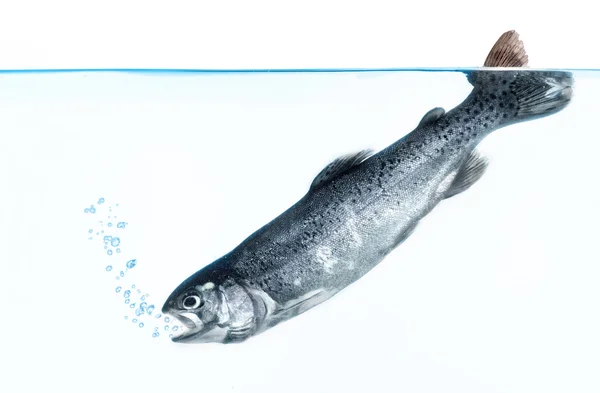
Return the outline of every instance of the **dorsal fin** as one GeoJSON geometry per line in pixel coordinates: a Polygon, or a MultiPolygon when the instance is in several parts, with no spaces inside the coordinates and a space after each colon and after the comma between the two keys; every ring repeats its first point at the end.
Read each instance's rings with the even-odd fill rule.
{"type": "Polygon", "coordinates": [[[486,159],[478,154],[478,152],[474,150],[470,154],[459,170],[445,195],[445,199],[449,198],[465,191],[481,178],[485,171],[488,165],[488,163],[486,159]]]}
{"type": "Polygon", "coordinates": [[[445,114],[445,110],[441,107],[437,107],[432,109],[425,114],[420,122],[417,127],[417,128],[433,122],[440,118],[441,116],[445,114]]]}
{"type": "Polygon", "coordinates": [[[369,150],[363,150],[356,153],[350,154],[337,158],[323,169],[315,178],[310,186],[310,190],[314,190],[324,184],[329,182],[335,178],[346,172],[350,169],[358,165],[374,154],[373,150],[367,149],[369,150]]]}
{"type": "Polygon", "coordinates": [[[528,65],[528,56],[524,48],[523,42],[519,38],[518,32],[511,30],[501,35],[489,53],[484,63],[484,67],[523,67],[528,65]]]}

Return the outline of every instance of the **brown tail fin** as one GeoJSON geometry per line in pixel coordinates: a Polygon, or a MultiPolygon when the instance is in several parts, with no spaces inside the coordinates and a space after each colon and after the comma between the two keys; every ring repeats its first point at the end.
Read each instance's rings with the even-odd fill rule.
{"type": "Polygon", "coordinates": [[[518,32],[511,30],[501,35],[489,53],[484,63],[484,67],[525,67],[528,63],[528,56],[525,50],[523,43],[519,38],[518,32]]]}

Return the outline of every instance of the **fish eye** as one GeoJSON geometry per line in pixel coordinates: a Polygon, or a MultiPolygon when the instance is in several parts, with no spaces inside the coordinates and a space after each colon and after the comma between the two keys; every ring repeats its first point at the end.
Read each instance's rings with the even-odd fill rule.
{"type": "Polygon", "coordinates": [[[199,308],[202,304],[202,302],[200,298],[197,294],[189,294],[183,298],[182,304],[184,309],[188,309],[187,310],[199,308]]]}

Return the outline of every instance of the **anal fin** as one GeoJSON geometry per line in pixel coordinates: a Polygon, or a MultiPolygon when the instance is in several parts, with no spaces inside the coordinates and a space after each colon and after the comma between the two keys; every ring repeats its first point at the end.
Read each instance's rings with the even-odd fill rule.
{"type": "Polygon", "coordinates": [[[478,151],[473,150],[458,171],[450,187],[446,193],[445,199],[449,198],[465,191],[469,188],[481,178],[488,166],[488,161],[477,152],[478,151]]]}

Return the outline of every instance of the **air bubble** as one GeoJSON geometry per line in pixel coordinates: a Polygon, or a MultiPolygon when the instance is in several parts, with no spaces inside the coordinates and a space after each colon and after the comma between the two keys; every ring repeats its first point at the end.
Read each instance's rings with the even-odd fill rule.
{"type": "Polygon", "coordinates": [[[167,315],[164,319],[165,324],[166,323],[169,323],[170,321],[170,319],[167,315]]]}
{"type": "Polygon", "coordinates": [[[126,263],[126,267],[129,269],[131,269],[136,266],[137,262],[136,259],[133,259],[131,260],[126,263]]]}
{"type": "Polygon", "coordinates": [[[172,329],[174,331],[178,331],[178,326],[173,326],[172,329]]]}
{"type": "Polygon", "coordinates": [[[127,320],[128,318],[128,316],[124,316],[124,319],[127,320]]]}
{"type": "Polygon", "coordinates": [[[106,266],[106,271],[111,271],[112,270],[112,266],[111,265],[107,265],[109,266],[106,266]]]}
{"type": "Polygon", "coordinates": [[[107,253],[109,256],[112,255],[113,251],[112,250],[108,250],[107,253]]]}
{"type": "Polygon", "coordinates": [[[84,209],[84,213],[89,213],[90,212],[89,209],[85,208],[87,209],[84,209]]]}
{"type": "Polygon", "coordinates": [[[124,272],[122,271],[120,271],[120,277],[124,277],[124,272]]]}
{"type": "Polygon", "coordinates": [[[137,323],[138,321],[135,317],[132,321],[133,323],[137,323]]]}
{"type": "Polygon", "coordinates": [[[167,331],[169,330],[169,325],[165,325],[164,330],[167,331]]]}
{"type": "Polygon", "coordinates": [[[105,202],[105,199],[103,198],[101,198],[98,200],[98,204],[101,204],[105,202]]]}
{"type": "Polygon", "coordinates": [[[139,326],[141,328],[145,327],[144,326],[144,323],[140,323],[139,326]]]}
{"type": "Polygon", "coordinates": [[[118,253],[122,252],[121,251],[120,248],[117,248],[116,251],[118,253]]]}
{"type": "Polygon", "coordinates": [[[135,308],[136,304],[137,303],[132,303],[130,306],[130,308],[135,308]]]}
{"type": "Polygon", "coordinates": [[[147,308],[146,313],[149,315],[151,315],[155,308],[155,306],[153,305],[151,305],[147,308]]]}
{"type": "Polygon", "coordinates": [[[130,292],[131,294],[130,290],[126,290],[124,293],[124,297],[127,298],[131,297],[130,296],[130,292]]]}
{"type": "Polygon", "coordinates": [[[129,304],[130,303],[130,299],[126,299],[125,302],[125,304],[129,304]]]}
{"type": "Polygon", "coordinates": [[[147,303],[145,302],[143,302],[139,305],[141,306],[139,306],[143,313],[144,312],[145,312],[147,308],[147,303]]]}
{"type": "Polygon", "coordinates": [[[155,338],[159,336],[159,333],[158,332],[154,332],[152,335],[153,338],[155,338]]]}
{"type": "Polygon", "coordinates": [[[145,312],[140,308],[138,308],[135,312],[136,316],[139,316],[143,314],[145,312]]]}
{"type": "Polygon", "coordinates": [[[160,313],[158,314],[157,314],[155,318],[157,319],[161,318],[162,314],[160,313]]]}
{"type": "Polygon", "coordinates": [[[119,222],[118,224],[117,222],[117,228],[124,229],[127,224],[128,223],[123,222],[119,222]]]}
{"type": "Polygon", "coordinates": [[[119,287],[116,287],[115,291],[117,292],[115,293],[119,293],[121,291],[122,287],[121,286],[117,286],[119,287]]]}
{"type": "Polygon", "coordinates": [[[120,242],[120,238],[116,237],[113,237],[111,241],[111,245],[114,247],[115,247],[119,246],[120,242]]]}
{"type": "Polygon", "coordinates": [[[88,232],[89,233],[93,233],[93,229],[89,229],[88,232]]]}
{"type": "Polygon", "coordinates": [[[134,284],[130,287],[133,289],[137,288],[136,287],[136,285],[134,284]]]}
{"type": "Polygon", "coordinates": [[[112,236],[107,236],[109,235],[105,236],[104,237],[104,242],[110,242],[112,238],[112,236]]]}
{"type": "Polygon", "coordinates": [[[93,214],[97,213],[96,212],[96,210],[94,206],[92,204],[89,209],[89,212],[93,214]]]}
{"type": "Polygon", "coordinates": [[[112,227],[112,223],[110,221],[107,225],[108,227],[112,227]]]}

